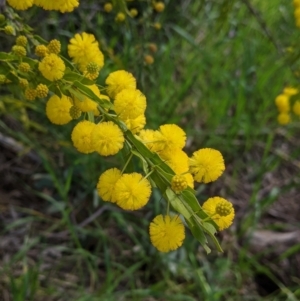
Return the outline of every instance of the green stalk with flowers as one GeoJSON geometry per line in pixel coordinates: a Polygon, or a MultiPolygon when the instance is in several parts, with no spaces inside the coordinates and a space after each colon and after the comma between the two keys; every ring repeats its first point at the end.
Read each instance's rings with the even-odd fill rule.
{"type": "MultiPolygon", "coordinates": [[[[175,250],[181,246],[185,237],[185,227],[181,218],[182,216],[195,238],[200,242],[207,252],[211,252],[207,240],[207,235],[211,237],[217,249],[222,250],[215,236],[216,231],[224,230],[232,224],[234,216],[234,208],[230,202],[218,196],[210,198],[201,206],[195,196],[194,181],[201,183],[209,183],[218,179],[225,170],[224,160],[221,153],[214,149],[204,148],[194,152],[190,158],[183,150],[186,143],[186,132],[175,124],[161,125],[157,130],[145,129],[146,123],[145,111],[147,106],[146,96],[137,87],[136,80],[132,74],[124,70],[112,71],[106,79],[103,88],[97,85],[96,80],[104,64],[104,57],[95,36],[84,32],[75,34],[68,44],[68,58],[60,54],[61,47],[59,40],[53,40],[48,43],[38,36],[33,36],[29,28],[14,26],[16,14],[7,7],[6,19],[3,23],[5,33],[17,34],[16,43],[8,53],[0,52],[0,74],[1,84],[21,87],[24,101],[31,102],[47,100],[45,106],[45,114],[52,123],[61,126],[73,122],[74,127],[70,138],[77,151],[84,154],[97,153],[101,156],[112,156],[122,151],[128,160],[122,170],[111,168],[100,175],[96,189],[100,198],[104,201],[113,203],[125,210],[139,210],[149,202],[153,187],[158,188],[167,204],[165,212],[157,216],[150,222],[149,231],[151,243],[161,252],[167,252],[175,250]],[[127,165],[135,157],[139,159],[144,173],[127,171],[127,165]],[[34,56],[30,57],[26,54],[34,52],[34,56]],[[177,213],[172,215],[170,208],[177,213]]],[[[9,0],[8,2],[13,8],[24,10],[35,4],[49,10],[58,10],[64,13],[71,11],[80,4],[77,0],[57,1],[28,0],[23,2],[9,0]]]]}

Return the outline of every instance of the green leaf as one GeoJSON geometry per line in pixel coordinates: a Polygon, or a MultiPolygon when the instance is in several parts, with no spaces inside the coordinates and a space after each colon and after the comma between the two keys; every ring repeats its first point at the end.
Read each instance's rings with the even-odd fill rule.
{"type": "Polygon", "coordinates": [[[205,222],[204,221],[203,226],[206,230],[206,231],[212,233],[210,234],[214,234],[216,233],[216,229],[211,223],[205,222]]]}
{"type": "Polygon", "coordinates": [[[81,93],[77,90],[72,88],[73,87],[68,87],[67,90],[69,91],[71,95],[77,99],[82,102],[85,100],[86,96],[81,93]]]}
{"type": "Polygon", "coordinates": [[[9,53],[0,52],[0,61],[12,61],[19,60],[19,57],[9,53]]]}
{"type": "Polygon", "coordinates": [[[205,245],[207,242],[207,240],[203,231],[197,224],[194,220],[193,218],[189,219],[186,219],[186,221],[193,235],[201,244],[201,245],[205,245]]]}
{"type": "Polygon", "coordinates": [[[72,71],[68,68],[66,70],[63,78],[64,80],[72,82],[79,81],[83,84],[86,85],[93,85],[94,83],[94,82],[84,77],[80,74],[72,71]]]}
{"type": "Polygon", "coordinates": [[[167,198],[170,202],[171,206],[179,213],[181,214],[188,220],[190,219],[192,215],[187,209],[182,202],[174,192],[175,191],[171,190],[168,186],[165,193],[167,198]]]}
{"type": "Polygon", "coordinates": [[[88,119],[89,121],[94,123],[94,113],[92,112],[87,112],[88,116],[88,119]]]}

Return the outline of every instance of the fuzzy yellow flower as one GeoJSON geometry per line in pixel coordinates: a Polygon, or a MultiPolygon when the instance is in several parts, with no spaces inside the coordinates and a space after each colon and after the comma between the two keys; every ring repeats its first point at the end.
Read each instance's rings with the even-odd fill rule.
{"type": "Polygon", "coordinates": [[[158,12],[162,12],[165,8],[165,6],[163,2],[159,1],[159,2],[154,3],[154,9],[158,12]]]}
{"type": "Polygon", "coordinates": [[[36,89],[36,96],[39,98],[43,98],[47,97],[47,96],[49,92],[49,90],[47,86],[43,84],[39,84],[36,88],[35,91],[36,89]]]}
{"type": "Polygon", "coordinates": [[[41,7],[46,10],[55,10],[59,11],[63,13],[70,12],[74,10],[74,8],[78,7],[79,3],[79,1],[77,0],[34,0],[34,4],[35,4],[41,7]]]}
{"type": "Polygon", "coordinates": [[[129,174],[123,174],[120,178],[116,183],[114,189],[113,198],[116,203],[120,207],[125,210],[137,210],[141,208],[147,204],[149,200],[151,193],[151,187],[150,182],[146,179],[139,173],[133,173],[129,174]]]}
{"type": "Polygon", "coordinates": [[[291,122],[291,118],[289,113],[284,112],[280,113],[277,117],[277,120],[280,125],[285,125],[291,122]]]}
{"type": "Polygon", "coordinates": [[[54,95],[48,99],[46,106],[46,114],[49,120],[53,123],[58,125],[62,125],[66,124],[72,120],[72,119],[69,112],[72,105],[70,98],[64,95],[60,98],[56,95],[54,95]]]}
{"type": "Polygon", "coordinates": [[[183,151],[180,149],[172,149],[174,150],[163,151],[159,152],[160,157],[165,161],[165,163],[169,165],[173,170],[176,174],[186,173],[189,169],[189,158],[187,154],[183,151]]]}
{"type": "Polygon", "coordinates": [[[185,235],[185,229],[183,224],[179,216],[172,217],[168,215],[165,216],[161,215],[157,215],[150,224],[149,229],[151,244],[161,252],[167,252],[175,250],[182,246],[185,235]]]}
{"type": "Polygon", "coordinates": [[[103,67],[104,63],[104,57],[102,53],[99,48],[99,44],[94,35],[83,32],[82,34],[76,34],[70,41],[68,47],[68,55],[72,58],[73,62],[79,66],[80,71],[85,72],[88,64],[94,62],[98,67],[98,71],[103,67]]]}
{"type": "Polygon", "coordinates": [[[284,94],[288,96],[292,96],[298,94],[299,92],[297,88],[289,87],[290,86],[286,87],[285,87],[283,91],[283,95],[284,94]]]}
{"type": "Polygon", "coordinates": [[[114,103],[114,109],[117,115],[119,115],[122,120],[138,118],[137,117],[144,114],[146,109],[146,97],[142,94],[140,90],[124,89],[116,95],[114,103]]]}
{"type": "Polygon", "coordinates": [[[293,3],[295,7],[299,7],[300,9],[300,0],[293,0],[293,3]]]}
{"type": "Polygon", "coordinates": [[[300,101],[299,100],[295,102],[293,106],[293,111],[295,115],[300,116],[300,101]]]}
{"type": "Polygon", "coordinates": [[[131,8],[129,12],[131,17],[133,18],[137,16],[138,14],[138,10],[134,8],[132,8],[132,10],[131,8]]]}
{"type": "Polygon", "coordinates": [[[143,142],[148,149],[154,152],[158,152],[162,151],[162,146],[160,142],[162,139],[162,135],[159,131],[149,130],[151,129],[147,129],[145,130],[141,130],[139,134],[139,137],[143,142]]]}
{"type": "Polygon", "coordinates": [[[133,119],[127,119],[123,120],[125,123],[128,129],[134,134],[135,134],[141,131],[144,127],[146,123],[146,119],[145,115],[140,115],[133,119]]]}
{"type": "Polygon", "coordinates": [[[41,45],[37,45],[35,48],[35,54],[40,57],[44,57],[49,54],[49,52],[48,48],[44,45],[40,44],[41,45]]]}
{"type": "Polygon", "coordinates": [[[105,82],[107,86],[107,92],[109,96],[109,97],[113,98],[120,92],[125,89],[130,89],[135,90],[136,88],[136,80],[131,73],[128,72],[124,70],[119,70],[114,72],[110,73],[105,82]]]}
{"type": "Polygon", "coordinates": [[[174,124],[167,124],[159,127],[159,130],[162,135],[162,138],[160,142],[161,144],[162,151],[171,151],[175,149],[182,149],[185,145],[186,139],[186,135],[184,131],[178,126],[174,124]]]}
{"type": "Polygon", "coordinates": [[[26,36],[22,35],[21,35],[17,37],[16,40],[16,45],[22,46],[25,47],[27,46],[28,40],[26,36]]]}
{"type": "Polygon", "coordinates": [[[104,4],[104,10],[105,12],[110,13],[112,11],[113,7],[112,3],[108,2],[104,4]]]}
{"type": "Polygon", "coordinates": [[[59,40],[55,39],[54,39],[50,41],[47,46],[49,53],[59,54],[61,50],[61,44],[59,40]]]}
{"type": "Polygon", "coordinates": [[[34,2],[34,0],[7,0],[7,3],[12,7],[18,10],[26,10],[32,6],[34,2]]]}
{"type": "Polygon", "coordinates": [[[295,12],[294,10],[294,14],[297,28],[298,27],[300,27],[300,7],[296,7],[295,12]]]}
{"type": "Polygon", "coordinates": [[[120,23],[125,21],[126,17],[126,15],[122,12],[118,12],[115,18],[116,23],[117,22],[121,22],[120,23]]]}
{"type": "Polygon", "coordinates": [[[235,214],[234,209],[231,203],[225,199],[220,197],[212,197],[207,200],[202,206],[202,208],[211,219],[216,223],[219,228],[218,230],[222,231],[223,230],[229,227],[233,222],[234,216],[235,214]]]}
{"type": "Polygon", "coordinates": [[[106,122],[102,122],[96,125],[91,135],[93,145],[94,145],[95,149],[100,155],[105,156],[114,155],[119,152],[119,150],[123,148],[124,140],[124,136],[122,131],[117,125],[110,121],[106,122]]]}
{"type": "Polygon", "coordinates": [[[205,148],[197,151],[193,153],[192,158],[189,159],[189,170],[191,174],[193,174],[195,181],[200,182],[208,183],[214,181],[221,176],[225,168],[224,160],[222,154],[217,150],[209,148],[205,148]]]}
{"type": "Polygon", "coordinates": [[[144,61],[146,65],[152,65],[154,63],[154,59],[153,56],[148,54],[149,55],[145,55],[144,57],[144,61]]]}
{"type": "Polygon", "coordinates": [[[55,54],[51,53],[43,58],[38,67],[39,70],[45,78],[51,81],[55,81],[60,79],[63,77],[65,70],[65,65],[63,61],[60,57],[55,54]]]}
{"type": "Polygon", "coordinates": [[[188,187],[188,184],[186,178],[182,175],[176,175],[172,177],[171,182],[171,187],[173,191],[177,194],[178,194],[188,187]]]}
{"type": "Polygon", "coordinates": [[[111,202],[115,203],[115,200],[113,198],[114,190],[116,182],[120,179],[122,175],[120,170],[116,168],[111,168],[113,169],[106,170],[99,178],[97,186],[98,195],[105,201],[111,202]]]}
{"type": "Polygon", "coordinates": [[[185,178],[189,187],[193,189],[194,189],[194,179],[192,175],[193,174],[188,173],[184,173],[183,175],[185,178]]]}
{"type": "Polygon", "coordinates": [[[78,123],[73,129],[71,136],[72,141],[74,146],[78,151],[86,154],[91,153],[95,151],[91,140],[91,134],[93,130],[96,125],[92,122],[88,121],[85,120],[78,123]]]}
{"type": "Polygon", "coordinates": [[[32,101],[36,99],[37,95],[36,90],[31,88],[27,88],[25,91],[25,99],[32,101]]]}
{"type": "Polygon", "coordinates": [[[281,94],[277,96],[275,100],[275,103],[277,107],[279,112],[283,113],[284,112],[289,112],[290,110],[289,96],[285,94],[281,94]]]}

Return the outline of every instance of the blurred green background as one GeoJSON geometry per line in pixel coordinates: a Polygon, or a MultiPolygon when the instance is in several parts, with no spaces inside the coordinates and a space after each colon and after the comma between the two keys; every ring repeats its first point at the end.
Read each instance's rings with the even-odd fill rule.
{"type": "MultiPolygon", "coordinates": [[[[154,191],[151,202],[144,208],[136,212],[125,212],[100,200],[94,189],[99,176],[106,168],[123,164],[121,156],[105,160],[97,155],[78,154],[69,141],[72,126],[62,127],[52,125],[45,117],[43,104],[36,106],[29,104],[25,107],[15,97],[3,96],[8,92],[1,90],[0,107],[0,220],[1,226],[0,249],[0,300],[14,300],[139,301],[290,300],[300,300],[300,122],[296,118],[286,127],[278,126],[274,99],[287,85],[300,86],[297,78],[300,30],[295,27],[292,1],[280,0],[265,1],[249,0],[231,0],[165,1],[165,11],[159,14],[150,12],[151,1],[128,1],[128,8],[136,7],[139,12],[138,17],[121,24],[115,22],[115,11],[106,14],[103,9],[104,1],[81,1],[79,8],[69,14],[60,14],[33,8],[20,14],[45,40],[56,38],[61,40],[65,52],[69,39],[77,32],[86,31],[96,36],[107,60],[98,80],[101,86],[110,71],[122,69],[132,72],[137,79],[138,87],[147,97],[147,127],[154,129],[165,123],[176,123],[187,131],[188,141],[185,149],[188,154],[201,147],[212,147],[220,150],[225,159],[226,173],[215,183],[196,186],[198,199],[201,203],[209,197],[219,195],[233,202],[236,212],[236,218],[233,227],[217,234],[225,253],[212,252],[208,256],[188,231],[183,247],[168,254],[159,253],[151,245],[148,235],[148,223],[163,207],[159,193],[154,191]],[[155,60],[151,65],[145,63],[144,55],[151,55],[155,60]],[[161,22],[161,30],[156,30],[153,24],[161,22]]],[[[8,41],[1,46],[1,52],[9,45],[8,41]]]]}

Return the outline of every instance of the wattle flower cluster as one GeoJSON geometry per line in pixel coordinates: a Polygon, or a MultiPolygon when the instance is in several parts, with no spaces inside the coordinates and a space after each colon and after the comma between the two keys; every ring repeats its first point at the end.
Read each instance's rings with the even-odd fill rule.
{"type": "MultiPolygon", "coordinates": [[[[19,35],[10,53],[2,54],[0,62],[6,66],[2,69],[10,71],[0,75],[0,84],[16,84],[21,87],[26,101],[47,98],[45,109],[46,116],[52,124],[63,125],[74,122],[71,138],[74,147],[83,154],[97,153],[104,157],[115,155],[124,149],[128,158],[122,170],[111,168],[100,175],[97,186],[98,195],[104,201],[113,203],[125,210],[137,210],[143,208],[151,199],[152,185],[160,189],[165,199],[179,215],[171,215],[168,207],[166,214],[156,216],[150,224],[149,230],[151,243],[161,252],[173,251],[182,245],[185,235],[185,227],[180,216],[182,215],[190,229],[200,229],[214,238],[215,230],[224,230],[232,224],[234,216],[234,209],[231,203],[220,197],[209,198],[201,207],[195,197],[194,182],[209,183],[218,179],[225,170],[223,155],[217,150],[209,148],[203,148],[196,151],[189,157],[184,150],[187,136],[183,129],[174,124],[162,124],[157,130],[145,129],[146,121],[145,113],[147,104],[145,95],[137,88],[136,80],[132,74],[124,70],[119,70],[109,73],[102,88],[94,82],[104,64],[104,58],[94,34],[82,33],[74,36],[69,42],[68,53],[72,62],[60,55],[61,44],[58,40],[53,40],[48,43],[35,46],[34,53],[37,58],[33,59],[27,56],[27,50],[31,48],[25,35],[19,35]],[[143,173],[133,172],[126,172],[127,165],[135,155],[143,164],[143,173]]],[[[64,5],[75,5],[78,1],[63,1],[64,5]]],[[[45,7],[53,7],[50,0],[45,7]]],[[[43,1],[36,1],[40,6],[43,1]]]]}
{"type": "Polygon", "coordinates": [[[79,0],[7,0],[8,4],[15,9],[20,10],[26,10],[34,5],[41,7],[46,10],[54,10],[59,11],[63,13],[70,12],[74,10],[74,8],[78,7],[79,3],[79,0]]]}
{"type": "Polygon", "coordinates": [[[293,0],[294,7],[294,11],[295,21],[297,27],[300,27],[300,0],[293,0]]]}
{"type": "Polygon", "coordinates": [[[287,88],[284,88],[283,92],[275,98],[275,103],[279,113],[277,119],[278,123],[282,125],[285,125],[291,122],[292,118],[291,111],[295,114],[296,118],[300,116],[300,100],[296,100],[295,98],[299,93],[298,89],[290,87],[285,87],[287,88]]]}

